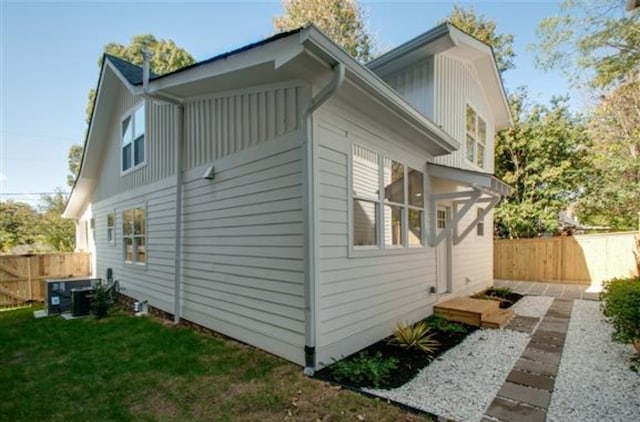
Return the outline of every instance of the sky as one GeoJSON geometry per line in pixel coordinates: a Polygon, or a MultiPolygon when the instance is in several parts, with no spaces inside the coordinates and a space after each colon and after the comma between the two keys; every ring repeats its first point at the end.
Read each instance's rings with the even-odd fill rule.
{"type": "MultiPolygon", "coordinates": [[[[52,192],[59,188],[67,192],[66,177],[68,173],[67,154],[71,145],[83,143],[86,130],[85,115],[88,91],[96,86],[99,73],[98,61],[105,45],[112,41],[126,45],[135,34],[150,33],[159,38],[172,40],[199,61],[273,35],[273,18],[282,14],[280,1],[202,1],[196,2],[150,1],[146,2],[48,1],[30,2],[26,1],[0,0],[0,200],[23,200],[36,206],[41,193],[52,192]]],[[[535,68],[535,54],[527,47],[536,41],[535,29],[542,18],[559,13],[559,1],[486,1],[476,0],[471,2],[457,1],[464,6],[473,5],[477,12],[497,21],[497,31],[514,34],[515,68],[503,74],[505,86],[508,91],[526,84],[533,100],[545,103],[554,95],[565,95],[571,88],[559,74],[547,73],[535,68]]],[[[359,1],[365,10],[367,28],[374,37],[378,52],[384,52],[428,30],[450,13],[454,2],[421,0],[407,1],[359,1]]],[[[581,106],[578,98],[572,98],[572,107],[577,111],[581,106]]]]}

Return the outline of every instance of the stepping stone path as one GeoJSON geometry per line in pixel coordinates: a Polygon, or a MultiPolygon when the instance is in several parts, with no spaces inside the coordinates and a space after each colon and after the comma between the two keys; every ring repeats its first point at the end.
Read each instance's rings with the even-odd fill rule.
{"type": "MultiPolygon", "coordinates": [[[[486,411],[482,422],[496,421],[511,422],[544,422],[551,398],[573,307],[573,300],[556,298],[533,334],[530,341],[495,398],[486,411]]],[[[516,317],[507,328],[513,329],[524,332],[532,332],[537,322],[537,318],[525,317],[516,317]]]]}

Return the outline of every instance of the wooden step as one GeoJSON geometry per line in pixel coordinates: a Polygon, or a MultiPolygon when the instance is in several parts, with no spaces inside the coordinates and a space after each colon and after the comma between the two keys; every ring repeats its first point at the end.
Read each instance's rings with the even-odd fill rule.
{"type": "Polygon", "coordinates": [[[459,322],[475,326],[480,327],[483,321],[490,315],[499,312],[500,310],[498,301],[479,299],[464,297],[459,297],[447,301],[437,305],[434,308],[434,314],[450,321],[459,322]]]}
{"type": "Polygon", "coordinates": [[[498,311],[490,314],[482,319],[480,326],[484,328],[494,328],[498,329],[502,328],[513,318],[514,314],[513,310],[509,309],[501,309],[498,311]]]}

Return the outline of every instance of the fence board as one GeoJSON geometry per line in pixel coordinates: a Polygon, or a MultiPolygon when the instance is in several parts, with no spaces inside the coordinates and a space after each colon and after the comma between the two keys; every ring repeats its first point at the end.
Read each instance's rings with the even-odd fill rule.
{"type": "Polygon", "coordinates": [[[638,275],[638,250],[639,234],[635,232],[625,232],[590,235],[581,235],[562,237],[504,240],[494,240],[494,278],[498,279],[590,284],[599,286],[603,281],[616,277],[627,277],[638,275]]]}
{"type": "Polygon", "coordinates": [[[0,309],[3,308],[19,306],[27,302],[44,300],[45,286],[45,280],[52,278],[65,278],[86,276],[90,275],[90,255],[86,253],[61,253],[57,254],[29,255],[0,255],[0,309]]]}

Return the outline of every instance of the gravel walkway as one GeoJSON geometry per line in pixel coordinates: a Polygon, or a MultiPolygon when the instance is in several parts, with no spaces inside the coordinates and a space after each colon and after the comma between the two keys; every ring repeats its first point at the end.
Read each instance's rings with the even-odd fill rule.
{"type": "Polygon", "coordinates": [[[633,347],[611,342],[611,326],[603,319],[598,302],[575,300],[561,362],[547,415],[547,421],[636,421],[640,419],[640,376],[629,369],[629,360],[633,355],[633,347]]]}

